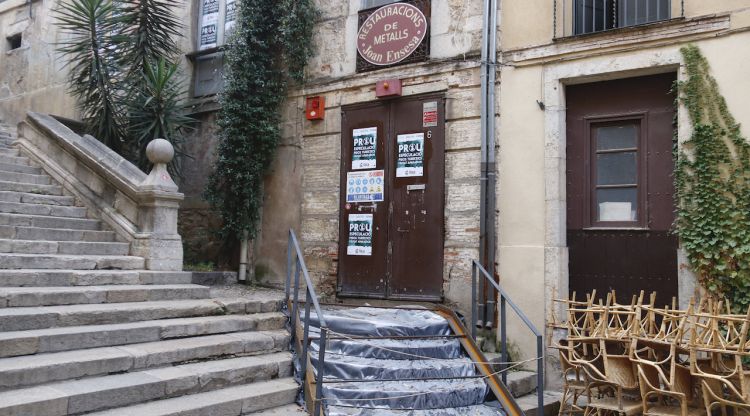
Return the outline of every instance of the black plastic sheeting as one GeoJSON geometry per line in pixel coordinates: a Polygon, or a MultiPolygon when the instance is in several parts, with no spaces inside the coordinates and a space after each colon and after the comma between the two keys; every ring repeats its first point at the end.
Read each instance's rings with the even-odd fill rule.
{"type": "MultiPolygon", "coordinates": [[[[323,393],[326,405],[325,414],[331,416],[475,416],[505,415],[500,408],[484,405],[489,393],[489,388],[474,365],[464,352],[459,340],[455,337],[447,320],[434,312],[418,308],[403,309],[363,307],[346,309],[330,307],[323,311],[330,332],[326,350],[323,393]],[[399,339],[399,337],[420,337],[424,338],[399,339]]],[[[319,341],[319,321],[312,311],[310,333],[310,357],[314,368],[318,363],[319,341]]],[[[304,321],[304,310],[299,315],[304,321]]]]}

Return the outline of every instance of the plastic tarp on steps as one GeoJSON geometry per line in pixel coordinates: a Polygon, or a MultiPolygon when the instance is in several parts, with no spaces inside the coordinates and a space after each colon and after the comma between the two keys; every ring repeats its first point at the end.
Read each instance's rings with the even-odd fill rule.
{"type": "Polygon", "coordinates": [[[358,408],[335,406],[328,406],[327,416],[495,416],[504,414],[499,408],[482,405],[464,407],[443,409],[411,410],[373,409],[358,408]]]}
{"type": "MultiPolygon", "coordinates": [[[[392,309],[364,307],[349,309],[326,309],[324,312],[326,324],[331,331],[352,336],[385,337],[412,336],[428,336],[451,335],[452,331],[449,324],[445,319],[433,312],[425,309],[392,309]]],[[[310,320],[311,324],[310,333],[319,332],[320,323],[316,313],[311,311],[310,320]]],[[[304,320],[304,311],[300,311],[301,320],[304,320]]]]}
{"type": "MultiPolygon", "coordinates": [[[[348,340],[334,339],[328,341],[326,352],[332,354],[365,357],[373,359],[406,360],[413,360],[419,357],[429,357],[437,359],[456,359],[464,356],[459,339],[453,338],[437,338],[433,339],[357,339],[348,340]]],[[[319,343],[316,339],[311,344],[311,349],[316,355],[319,350],[319,343]]]]}
{"type": "MultiPolygon", "coordinates": [[[[328,415],[355,416],[475,416],[503,415],[502,410],[484,405],[490,389],[464,352],[459,339],[455,338],[449,322],[437,313],[421,308],[376,308],[370,307],[346,308],[330,307],[323,310],[327,326],[331,331],[327,343],[323,391],[328,415]],[[415,337],[407,340],[400,337],[415,337]]],[[[318,360],[320,330],[318,316],[311,310],[310,343],[310,358],[315,372],[318,360]]],[[[304,321],[304,311],[300,311],[300,319],[304,321]]]]}
{"type": "Polygon", "coordinates": [[[323,394],[328,405],[351,406],[373,408],[396,409],[434,409],[464,407],[483,403],[489,389],[482,379],[458,379],[456,380],[394,381],[382,381],[347,383],[325,383],[323,389],[323,394]]]}

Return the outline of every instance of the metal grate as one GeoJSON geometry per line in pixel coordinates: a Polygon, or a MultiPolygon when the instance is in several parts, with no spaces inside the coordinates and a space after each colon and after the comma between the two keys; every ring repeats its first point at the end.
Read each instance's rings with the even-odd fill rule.
{"type": "Polygon", "coordinates": [[[553,30],[556,38],[586,34],[652,23],[671,19],[677,16],[684,17],[684,0],[554,0],[554,15],[553,30]]]}
{"type": "MultiPolygon", "coordinates": [[[[412,54],[402,61],[392,65],[386,65],[382,66],[372,64],[364,60],[357,52],[356,67],[356,72],[364,72],[387,68],[410,63],[425,61],[429,59],[430,47],[431,6],[431,0],[406,0],[401,2],[411,4],[420,9],[427,19],[428,25],[428,30],[422,42],[412,54]]],[[[380,5],[368,9],[359,11],[358,20],[358,29],[364,22],[380,5]]],[[[380,3],[385,4],[390,2],[371,0],[366,3],[380,3]]]]}

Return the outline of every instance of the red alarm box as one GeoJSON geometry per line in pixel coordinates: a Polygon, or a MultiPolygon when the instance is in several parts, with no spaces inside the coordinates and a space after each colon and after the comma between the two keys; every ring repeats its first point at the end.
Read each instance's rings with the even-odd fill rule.
{"type": "Polygon", "coordinates": [[[320,120],[324,119],[325,109],[325,98],[321,96],[315,96],[311,97],[306,97],[306,120],[320,120]]]}

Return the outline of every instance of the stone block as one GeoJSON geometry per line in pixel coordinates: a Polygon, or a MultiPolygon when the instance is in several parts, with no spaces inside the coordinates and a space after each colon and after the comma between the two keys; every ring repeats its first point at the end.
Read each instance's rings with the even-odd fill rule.
{"type": "Polygon", "coordinates": [[[446,162],[445,173],[446,180],[451,179],[461,179],[474,178],[478,179],[480,177],[481,159],[481,154],[479,150],[468,150],[464,151],[448,152],[445,157],[446,162]]]}
{"type": "Polygon", "coordinates": [[[32,388],[0,392],[0,416],[27,416],[31,415],[40,416],[63,416],[68,414],[68,399],[64,393],[49,387],[35,387],[32,388]]]}
{"type": "Polygon", "coordinates": [[[478,118],[472,118],[446,122],[446,150],[458,150],[479,149],[481,145],[481,120],[478,118]]]}

